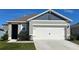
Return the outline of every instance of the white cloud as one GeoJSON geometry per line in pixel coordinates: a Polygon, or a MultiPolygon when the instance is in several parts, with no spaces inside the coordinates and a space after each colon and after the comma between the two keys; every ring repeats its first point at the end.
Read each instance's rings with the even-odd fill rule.
{"type": "Polygon", "coordinates": [[[64,9],[64,12],[70,13],[74,13],[74,10],[68,9],[64,9]]]}

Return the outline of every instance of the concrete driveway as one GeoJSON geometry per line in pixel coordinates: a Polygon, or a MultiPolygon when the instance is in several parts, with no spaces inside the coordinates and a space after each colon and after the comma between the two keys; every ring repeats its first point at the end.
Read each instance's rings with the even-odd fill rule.
{"type": "Polygon", "coordinates": [[[34,43],[37,50],[79,50],[79,45],[73,43],[69,41],[63,40],[34,40],[34,43]]]}

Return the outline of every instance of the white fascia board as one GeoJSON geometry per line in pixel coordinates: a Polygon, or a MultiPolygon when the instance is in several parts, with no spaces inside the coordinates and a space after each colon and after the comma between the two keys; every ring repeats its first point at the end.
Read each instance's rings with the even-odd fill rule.
{"type": "Polygon", "coordinates": [[[61,14],[53,10],[51,10],[52,12],[66,19],[71,22],[73,21],[69,18],[65,16],[64,16],[61,14]]]}
{"type": "Polygon", "coordinates": [[[29,21],[33,19],[42,15],[43,14],[47,13],[49,10],[47,10],[33,17],[28,19],[27,21],[29,21]]]}

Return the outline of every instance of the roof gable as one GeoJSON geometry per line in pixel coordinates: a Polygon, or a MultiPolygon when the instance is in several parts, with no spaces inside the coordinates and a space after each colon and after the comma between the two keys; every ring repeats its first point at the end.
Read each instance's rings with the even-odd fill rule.
{"type": "Polygon", "coordinates": [[[36,19],[39,20],[62,20],[60,19],[65,20],[66,20],[66,19],[59,16],[53,13],[50,13],[48,12],[38,17],[34,18],[35,21],[36,19]]]}
{"type": "Polygon", "coordinates": [[[71,22],[71,19],[68,18],[60,14],[53,10],[46,10],[46,11],[37,15],[33,17],[28,19],[27,21],[34,19],[35,21],[35,19],[42,20],[66,20],[67,22],[71,22]]]}
{"type": "Polygon", "coordinates": [[[41,13],[37,15],[37,14],[26,16],[22,17],[18,19],[7,21],[9,23],[26,23],[26,21],[34,20],[38,19],[39,20],[64,20],[68,22],[71,22],[72,20],[64,16],[53,10],[46,10],[46,11],[41,13]]]}

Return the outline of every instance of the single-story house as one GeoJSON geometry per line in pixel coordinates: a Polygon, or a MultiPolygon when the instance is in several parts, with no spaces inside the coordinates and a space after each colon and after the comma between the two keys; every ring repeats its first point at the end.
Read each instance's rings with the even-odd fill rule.
{"type": "MultiPolygon", "coordinates": [[[[36,14],[28,16],[25,16],[19,19],[20,20],[15,20],[7,21],[8,23],[8,38],[9,42],[15,42],[19,40],[18,34],[19,35],[22,31],[26,31],[23,33],[27,33],[28,37],[29,35],[28,39],[31,40],[35,39],[39,40],[37,39],[42,40],[43,39],[44,40],[48,39],[53,40],[61,40],[70,39],[70,25],[71,19],[68,18],[64,16],[53,10],[47,10],[41,13],[36,15],[36,14]]],[[[27,42],[27,39],[26,40],[27,42]]]]}

